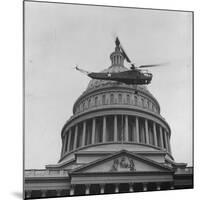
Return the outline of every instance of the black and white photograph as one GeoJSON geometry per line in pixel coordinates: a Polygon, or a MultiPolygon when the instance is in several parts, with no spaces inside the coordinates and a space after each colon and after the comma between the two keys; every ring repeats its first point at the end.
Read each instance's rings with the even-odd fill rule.
{"type": "Polygon", "coordinates": [[[76,196],[100,195],[126,193],[132,193],[132,199],[137,192],[164,191],[169,192],[180,189],[193,189],[193,184],[193,96],[193,11],[113,6],[88,5],[67,3],[24,1],[24,121],[24,199],[34,199],[58,197],[70,198],[76,196]]]}

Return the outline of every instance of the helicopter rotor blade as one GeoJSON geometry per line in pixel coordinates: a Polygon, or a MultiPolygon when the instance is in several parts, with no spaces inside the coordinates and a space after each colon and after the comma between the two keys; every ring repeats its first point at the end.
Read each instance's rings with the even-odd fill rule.
{"type": "Polygon", "coordinates": [[[168,64],[169,63],[160,63],[158,64],[144,65],[139,66],[138,68],[146,68],[155,67],[164,66],[168,64]]]}

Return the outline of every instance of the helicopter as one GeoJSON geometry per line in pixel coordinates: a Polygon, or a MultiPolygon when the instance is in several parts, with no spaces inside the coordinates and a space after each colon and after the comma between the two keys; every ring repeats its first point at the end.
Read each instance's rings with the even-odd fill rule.
{"type": "Polygon", "coordinates": [[[91,78],[94,79],[104,80],[108,80],[115,81],[127,84],[128,85],[139,85],[150,84],[153,76],[151,72],[150,74],[147,70],[142,70],[142,68],[155,67],[160,65],[162,64],[143,65],[136,67],[131,61],[127,55],[120,42],[118,37],[116,37],[115,43],[117,48],[119,48],[121,53],[127,62],[131,65],[130,70],[128,70],[120,72],[96,72],[98,73],[93,72],[89,72],[85,70],[81,69],[77,66],[76,65],[75,69],[85,74],[91,78]]]}

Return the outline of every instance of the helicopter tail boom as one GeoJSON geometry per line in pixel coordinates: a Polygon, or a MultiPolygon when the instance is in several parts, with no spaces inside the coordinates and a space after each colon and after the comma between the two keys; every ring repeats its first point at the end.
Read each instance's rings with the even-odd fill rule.
{"type": "Polygon", "coordinates": [[[83,73],[87,75],[91,73],[87,71],[79,68],[77,65],[76,67],[74,68],[82,73],[83,73]]]}

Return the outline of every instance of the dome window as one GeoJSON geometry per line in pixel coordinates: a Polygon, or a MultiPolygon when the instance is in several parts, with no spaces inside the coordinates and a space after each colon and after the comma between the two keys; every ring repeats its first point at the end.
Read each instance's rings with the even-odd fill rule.
{"type": "Polygon", "coordinates": [[[119,104],[123,103],[122,102],[122,94],[119,94],[118,97],[119,104]]]}
{"type": "Polygon", "coordinates": [[[137,96],[134,96],[134,100],[136,106],[137,104],[137,96]]]}
{"type": "Polygon", "coordinates": [[[147,99],[147,108],[149,108],[149,101],[147,99]]]}
{"type": "Polygon", "coordinates": [[[141,102],[141,106],[144,107],[144,99],[142,97],[141,102]]]}
{"type": "Polygon", "coordinates": [[[106,103],[106,96],[104,94],[102,97],[102,104],[105,105],[106,103]]]}
{"type": "Polygon", "coordinates": [[[98,97],[95,97],[95,106],[98,106],[98,97]]]}
{"type": "Polygon", "coordinates": [[[88,102],[88,108],[91,107],[91,99],[89,99],[88,102]]]}
{"type": "Polygon", "coordinates": [[[110,104],[114,104],[114,94],[111,94],[110,99],[110,104]]]}
{"type": "Polygon", "coordinates": [[[130,95],[127,95],[127,104],[130,104],[130,95]]]}

